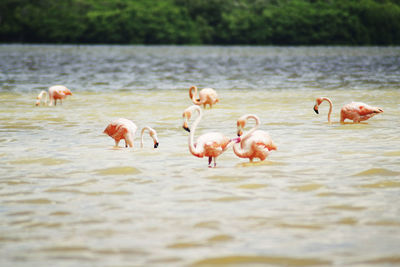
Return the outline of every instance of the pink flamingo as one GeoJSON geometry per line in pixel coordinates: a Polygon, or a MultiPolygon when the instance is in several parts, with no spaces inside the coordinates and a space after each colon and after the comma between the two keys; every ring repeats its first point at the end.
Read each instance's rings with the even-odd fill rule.
{"type": "Polygon", "coordinates": [[[212,132],[204,134],[198,137],[197,141],[194,145],[194,136],[195,130],[202,117],[202,111],[200,107],[193,105],[188,108],[183,112],[183,116],[184,120],[183,127],[186,131],[190,132],[188,145],[190,153],[193,155],[200,158],[204,157],[208,157],[208,166],[211,167],[212,158],[214,161],[214,167],[216,167],[216,158],[229,148],[229,145],[234,141],[240,141],[240,137],[232,140],[225,136],[221,133],[217,132],[212,132]],[[189,129],[188,125],[188,121],[191,117],[194,111],[198,111],[198,116],[192,125],[192,130],[189,129]]]}
{"type": "Polygon", "coordinates": [[[247,120],[254,119],[256,124],[253,128],[242,137],[240,143],[234,144],[233,148],[234,152],[238,157],[243,158],[249,158],[250,162],[252,162],[254,158],[258,158],[262,161],[265,160],[271,150],[277,150],[277,146],[274,144],[269,135],[266,131],[257,130],[260,124],[260,119],[255,115],[251,114],[247,114],[240,117],[237,121],[237,133],[239,137],[243,134],[243,130],[246,124],[247,120]]]}
{"type": "MultiPolygon", "coordinates": [[[[72,95],[71,91],[66,87],[61,85],[54,85],[56,86],[51,86],[48,90],[48,94],[50,102],[49,101],[49,106],[56,105],[58,99],[59,100],[62,105],[62,100],[68,96],[66,95],[72,95]]],[[[47,104],[48,100],[47,96],[47,92],[43,90],[40,93],[37,97],[36,104],[36,106],[39,106],[41,102],[43,95],[45,95],[44,104],[45,105],[47,104]]]]}
{"type": "Polygon", "coordinates": [[[196,98],[198,91],[197,87],[195,86],[191,86],[189,90],[189,94],[190,98],[194,104],[199,105],[203,105],[204,109],[206,106],[206,104],[209,104],[210,108],[212,108],[212,105],[217,103],[218,102],[219,102],[218,96],[215,90],[211,88],[206,88],[202,89],[199,93],[199,97],[197,100],[196,98]],[[194,89],[194,93],[193,95],[193,91],[194,89]]]}
{"type": "MultiPolygon", "coordinates": [[[[340,117],[340,123],[344,123],[345,119],[353,120],[353,123],[358,123],[367,120],[372,117],[379,113],[381,113],[384,111],[382,109],[377,107],[373,107],[361,102],[351,102],[351,103],[344,105],[341,110],[340,117]]],[[[318,108],[320,104],[324,101],[328,102],[330,106],[328,114],[328,122],[331,123],[330,117],[332,110],[333,106],[332,102],[329,98],[325,97],[320,97],[316,99],[316,103],[314,106],[314,111],[319,114],[318,108]]]]}
{"type": "MultiPolygon", "coordinates": [[[[115,140],[115,145],[117,148],[121,139],[125,139],[125,147],[133,147],[135,135],[137,127],[133,122],[127,119],[123,118],[118,118],[120,119],[115,120],[108,125],[104,131],[104,132],[115,140]]],[[[155,130],[150,127],[146,126],[141,130],[141,146],[142,148],[144,143],[143,138],[144,132],[147,130],[154,143],[154,148],[157,148],[159,144],[157,134],[155,130]]]]}

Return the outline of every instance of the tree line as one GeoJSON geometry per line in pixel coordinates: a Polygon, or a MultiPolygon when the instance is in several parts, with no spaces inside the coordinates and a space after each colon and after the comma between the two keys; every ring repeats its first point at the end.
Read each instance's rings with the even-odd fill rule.
{"type": "Polygon", "coordinates": [[[76,43],[99,44],[213,44],[226,45],[231,44],[254,45],[400,45],[400,0],[192,0],[23,0],[1,0],[0,5],[0,42],[37,43],[76,43]]]}

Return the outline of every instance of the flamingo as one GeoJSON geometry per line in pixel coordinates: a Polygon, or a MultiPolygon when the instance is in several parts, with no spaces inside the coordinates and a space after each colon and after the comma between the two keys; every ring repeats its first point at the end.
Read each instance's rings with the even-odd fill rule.
{"type": "MultiPolygon", "coordinates": [[[[133,147],[135,135],[137,128],[136,124],[129,120],[124,118],[120,118],[115,120],[108,125],[104,131],[104,132],[115,140],[115,145],[117,148],[121,139],[125,139],[125,147],[133,147]]],[[[157,134],[155,130],[150,127],[146,126],[141,130],[141,147],[143,147],[143,137],[145,130],[149,131],[149,136],[153,139],[154,143],[154,148],[157,148],[159,144],[157,134]]]]}
{"type": "Polygon", "coordinates": [[[39,106],[41,102],[43,95],[45,95],[44,104],[45,105],[47,104],[48,100],[47,93],[49,97],[49,106],[56,105],[58,99],[62,105],[62,99],[66,98],[68,94],[69,95],[72,95],[71,91],[66,87],[61,85],[56,85],[54,86],[49,87],[48,92],[48,94],[45,90],[41,91],[37,97],[36,104],[36,106],[39,106]]]}
{"type": "Polygon", "coordinates": [[[234,144],[233,148],[234,152],[238,157],[243,158],[249,158],[250,162],[252,162],[254,158],[258,158],[262,161],[265,160],[271,150],[277,150],[277,146],[273,142],[267,132],[262,130],[257,130],[260,124],[260,120],[258,116],[251,114],[247,114],[240,117],[237,121],[237,135],[242,136],[244,127],[245,127],[247,120],[251,119],[255,120],[256,125],[248,132],[244,135],[241,139],[240,143],[234,144]]]}
{"type": "Polygon", "coordinates": [[[211,88],[205,88],[199,91],[199,97],[197,100],[196,98],[198,91],[197,87],[195,86],[191,86],[189,90],[189,94],[190,98],[195,105],[203,105],[204,109],[206,106],[206,104],[209,104],[210,108],[212,108],[212,105],[217,103],[218,102],[219,102],[218,96],[215,90],[211,88]],[[194,89],[194,93],[193,95],[193,91],[194,89]]]}
{"type": "MultiPolygon", "coordinates": [[[[340,123],[344,123],[345,119],[353,120],[353,123],[358,123],[367,120],[372,117],[379,113],[381,113],[384,111],[378,107],[373,107],[361,102],[351,102],[351,103],[344,105],[341,110],[340,117],[340,123]]],[[[332,102],[329,98],[325,97],[320,97],[316,99],[316,103],[314,106],[314,111],[319,114],[318,108],[320,104],[324,101],[328,102],[330,106],[328,114],[328,122],[331,123],[330,117],[332,110],[333,106],[332,102]]]]}
{"type": "Polygon", "coordinates": [[[201,135],[197,140],[197,143],[194,144],[194,135],[196,128],[202,117],[202,109],[198,106],[194,105],[189,107],[183,112],[183,116],[184,120],[183,127],[186,131],[190,132],[188,145],[190,153],[193,155],[200,158],[204,157],[208,157],[208,166],[211,167],[212,160],[214,160],[214,167],[216,167],[216,158],[229,148],[229,145],[234,141],[240,141],[240,138],[232,139],[232,140],[225,136],[221,133],[217,132],[212,132],[201,135]],[[192,125],[192,130],[188,126],[188,120],[190,120],[191,116],[194,111],[198,111],[198,116],[192,125]]]}

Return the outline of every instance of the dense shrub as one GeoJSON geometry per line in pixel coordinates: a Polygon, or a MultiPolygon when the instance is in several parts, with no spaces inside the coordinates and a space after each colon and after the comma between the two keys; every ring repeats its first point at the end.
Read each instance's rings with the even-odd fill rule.
{"type": "Polygon", "coordinates": [[[232,44],[317,45],[400,45],[400,0],[226,0],[65,0],[61,1],[47,0],[1,0],[0,5],[0,42],[56,43],[110,43],[133,44],[232,44]]]}

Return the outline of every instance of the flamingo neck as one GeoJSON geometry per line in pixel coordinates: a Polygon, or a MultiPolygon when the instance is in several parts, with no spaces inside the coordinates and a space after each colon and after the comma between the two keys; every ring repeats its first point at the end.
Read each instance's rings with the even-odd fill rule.
{"type": "Polygon", "coordinates": [[[145,147],[144,146],[144,132],[147,130],[150,134],[150,130],[149,127],[146,126],[142,128],[141,133],[141,148],[145,147]]]}
{"type": "Polygon", "coordinates": [[[40,105],[41,100],[44,94],[45,98],[44,101],[44,105],[46,105],[48,102],[48,95],[46,91],[42,90],[38,96],[37,99],[36,105],[40,105]]]}
{"type": "Polygon", "coordinates": [[[241,142],[239,143],[235,143],[233,146],[233,150],[235,154],[236,155],[241,158],[246,158],[250,156],[250,151],[246,151],[242,148],[241,147],[241,142]]]}
{"type": "Polygon", "coordinates": [[[329,98],[325,97],[323,97],[321,103],[324,101],[327,101],[328,102],[330,106],[328,114],[328,122],[331,123],[331,119],[330,118],[332,111],[333,107],[333,103],[332,102],[329,98]]]}
{"type": "Polygon", "coordinates": [[[148,126],[146,126],[142,128],[141,133],[141,148],[145,147],[144,146],[144,132],[147,130],[149,132],[149,136],[153,139],[154,144],[154,148],[157,148],[158,146],[158,141],[157,134],[155,130],[148,126]]]}
{"type": "Polygon", "coordinates": [[[193,123],[191,129],[189,137],[189,150],[194,156],[201,157],[202,155],[203,150],[202,147],[195,147],[194,144],[194,136],[196,128],[200,121],[202,117],[202,112],[200,107],[198,106],[194,106],[194,109],[198,111],[198,116],[193,123]]]}
{"type": "Polygon", "coordinates": [[[189,95],[193,103],[197,105],[201,104],[200,101],[197,100],[196,97],[197,99],[198,90],[196,86],[191,86],[189,90],[189,95]],[[194,93],[193,95],[193,91],[194,89],[194,93]]]}
{"type": "Polygon", "coordinates": [[[259,127],[260,123],[260,120],[258,116],[253,114],[250,114],[245,117],[245,121],[247,122],[247,120],[252,119],[256,120],[255,121],[255,126],[248,131],[241,139],[241,143],[246,139],[252,135],[259,127]]]}

